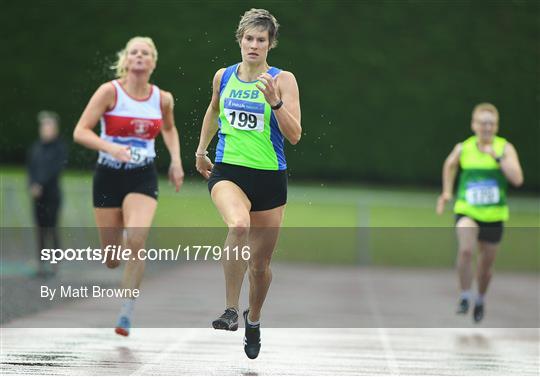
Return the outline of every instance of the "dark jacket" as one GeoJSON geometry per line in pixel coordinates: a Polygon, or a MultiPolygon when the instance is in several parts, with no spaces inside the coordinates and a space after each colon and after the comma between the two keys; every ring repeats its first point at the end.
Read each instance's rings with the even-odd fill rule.
{"type": "Polygon", "coordinates": [[[29,179],[29,185],[36,183],[42,186],[43,190],[42,198],[45,199],[52,196],[60,196],[59,181],[60,174],[67,162],[67,151],[65,143],[62,139],[58,138],[53,141],[46,143],[40,141],[36,141],[29,150],[27,163],[29,179]]]}

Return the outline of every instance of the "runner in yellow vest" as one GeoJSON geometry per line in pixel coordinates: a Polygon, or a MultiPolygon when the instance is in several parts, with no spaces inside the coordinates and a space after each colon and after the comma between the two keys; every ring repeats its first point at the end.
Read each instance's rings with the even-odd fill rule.
{"type": "Polygon", "coordinates": [[[452,199],[454,183],[459,166],[460,172],[454,211],[456,216],[456,230],[458,241],[457,267],[461,292],[457,314],[467,314],[472,296],[471,288],[473,279],[472,262],[476,242],[478,242],[477,278],[478,292],[475,298],[473,316],[474,322],[480,322],[484,315],[484,299],[492,274],[491,268],[495,259],[496,252],[502,237],[504,221],[508,220],[509,212],[506,199],[507,181],[517,187],[523,185],[523,175],[516,150],[513,145],[501,137],[497,136],[499,116],[498,111],[494,105],[482,102],[473,109],[471,127],[475,135],[462,142],[457,144],[444,163],[443,172],[443,190],[437,201],[437,213],[442,215],[447,201],[452,199]]]}

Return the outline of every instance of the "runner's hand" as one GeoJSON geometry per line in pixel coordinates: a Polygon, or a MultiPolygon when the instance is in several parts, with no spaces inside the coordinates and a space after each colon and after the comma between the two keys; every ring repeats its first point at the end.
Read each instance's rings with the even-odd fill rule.
{"type": "Polygon", "coordinates": [[[30,187],[30,191],[32,198],[37,199],[41,197],[42,195],[43,189],[41,185],[37,183],[33,183],[30,187]]]}
{"type": "Polygon", "coordinates": [[[129,162],[131,158],[131,155],[129,146],[126,146],[112,143],[111,146],[108,151],[105,151],[108,153],[117,160],[123,162],[129,162]]]}
{"type": "Polygon", "coordinates": [[[483,153],[485,153],[490,155],[494,158],[496,158],[497,157],[494,149],[492,145],[479,145],[479,150],[483,153]]]}
{"type": "Polygon", "coordinates": [[[277,93],[277,77],[279,76],[273,77],[267,73],[262,73],[257,79],[265,86],[263,86],[258,83],[257,82],[256,87],[263,93],[266,100],[271,106],[275,106],[279,103],[280,99],[277,93]]]}
{"type": "Polygon", "coordinates": [[[199,173],[206,179],[209,179],[213,166],[212,162],[211,161],[208,157],[209,156],[197,156],[196,159],[196,168],[199,173]]]}
{"type": "Polygon", "coordinates": [[[169,180],[175,187],[175,191],[178,192],[183,184],[184,178],[184,171],[181,162],[172,162],[169,168],[168,175],[169,180]]]}
{"type": "Polygon", "coordinates": [[[446,204],[452,198],[450,194],[442,193],[438,198],[437,202],[436,211],[438,215],[442,215],[444,211],[446,204]]]}

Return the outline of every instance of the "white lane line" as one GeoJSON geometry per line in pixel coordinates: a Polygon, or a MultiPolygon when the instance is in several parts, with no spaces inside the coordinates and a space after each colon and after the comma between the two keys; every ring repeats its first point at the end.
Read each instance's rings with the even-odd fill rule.
{"type": "Polygon", "coordinates": [[[386,328],[382,327],[381,328],[379,324],[378,331],[379,337],[384,349],[388,367],[392,375],[400,375],[399,368],[397,364],[396,359],[386,328]]]}
{"type": "Polygon", "coordinates": [[[370,310],[375,321],[377,326],[379,338],[385,353],[385,357],[388,369],[392,375],[400,375],[398,364],[397,365],[395,354],[391,345],[390,339],[387,332],[387,329],[383,327],[382,318],[377,302],[374,296],[372,282],[371,277],[369,271],[365,271],[366,283],[368,293],[367,294],[367,298],[370,310]]]}

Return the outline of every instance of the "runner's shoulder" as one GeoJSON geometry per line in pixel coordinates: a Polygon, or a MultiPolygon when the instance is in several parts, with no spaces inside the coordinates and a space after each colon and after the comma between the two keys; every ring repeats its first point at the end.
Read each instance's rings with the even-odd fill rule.
{"type": "Polygon", "coordinates": [[[103,83],[97,88],[96,93],[96,94],[104,96],[113,96],[113,98],[116,94],[116,89],[113,83],[113,81],[110,81],[103,83]]]}
{"type": "Polygon", "coordinates": [[[168,91],[161,89],[160,90],[160,96],[162,107],[166,108],[174,104],[174,99],[172,93],[168,91]]]}
{"type": "Polygon", "coordinates": [[[213,79],[213,86],[215,87],[219,87],[222,77],[226,69],[227,68],[221,68],[216,71],[216,72],[213,79]]]}
{"type": "Polygon", "coordinates": [[[111,80],[100,85],[96,90],[93,96],[93,98],[101,104],[106,107],[106,109],[110,110],[116,101],[116,95],[117,97],[116,89],[111,80]]]}
{"type": "Polygon", "coordinates": [[[296,81],[296,77],[295,76],[292,72],[288,71],[282,70],[278,75],[277,77],[282,80],[292,81],[296,81]]]}

